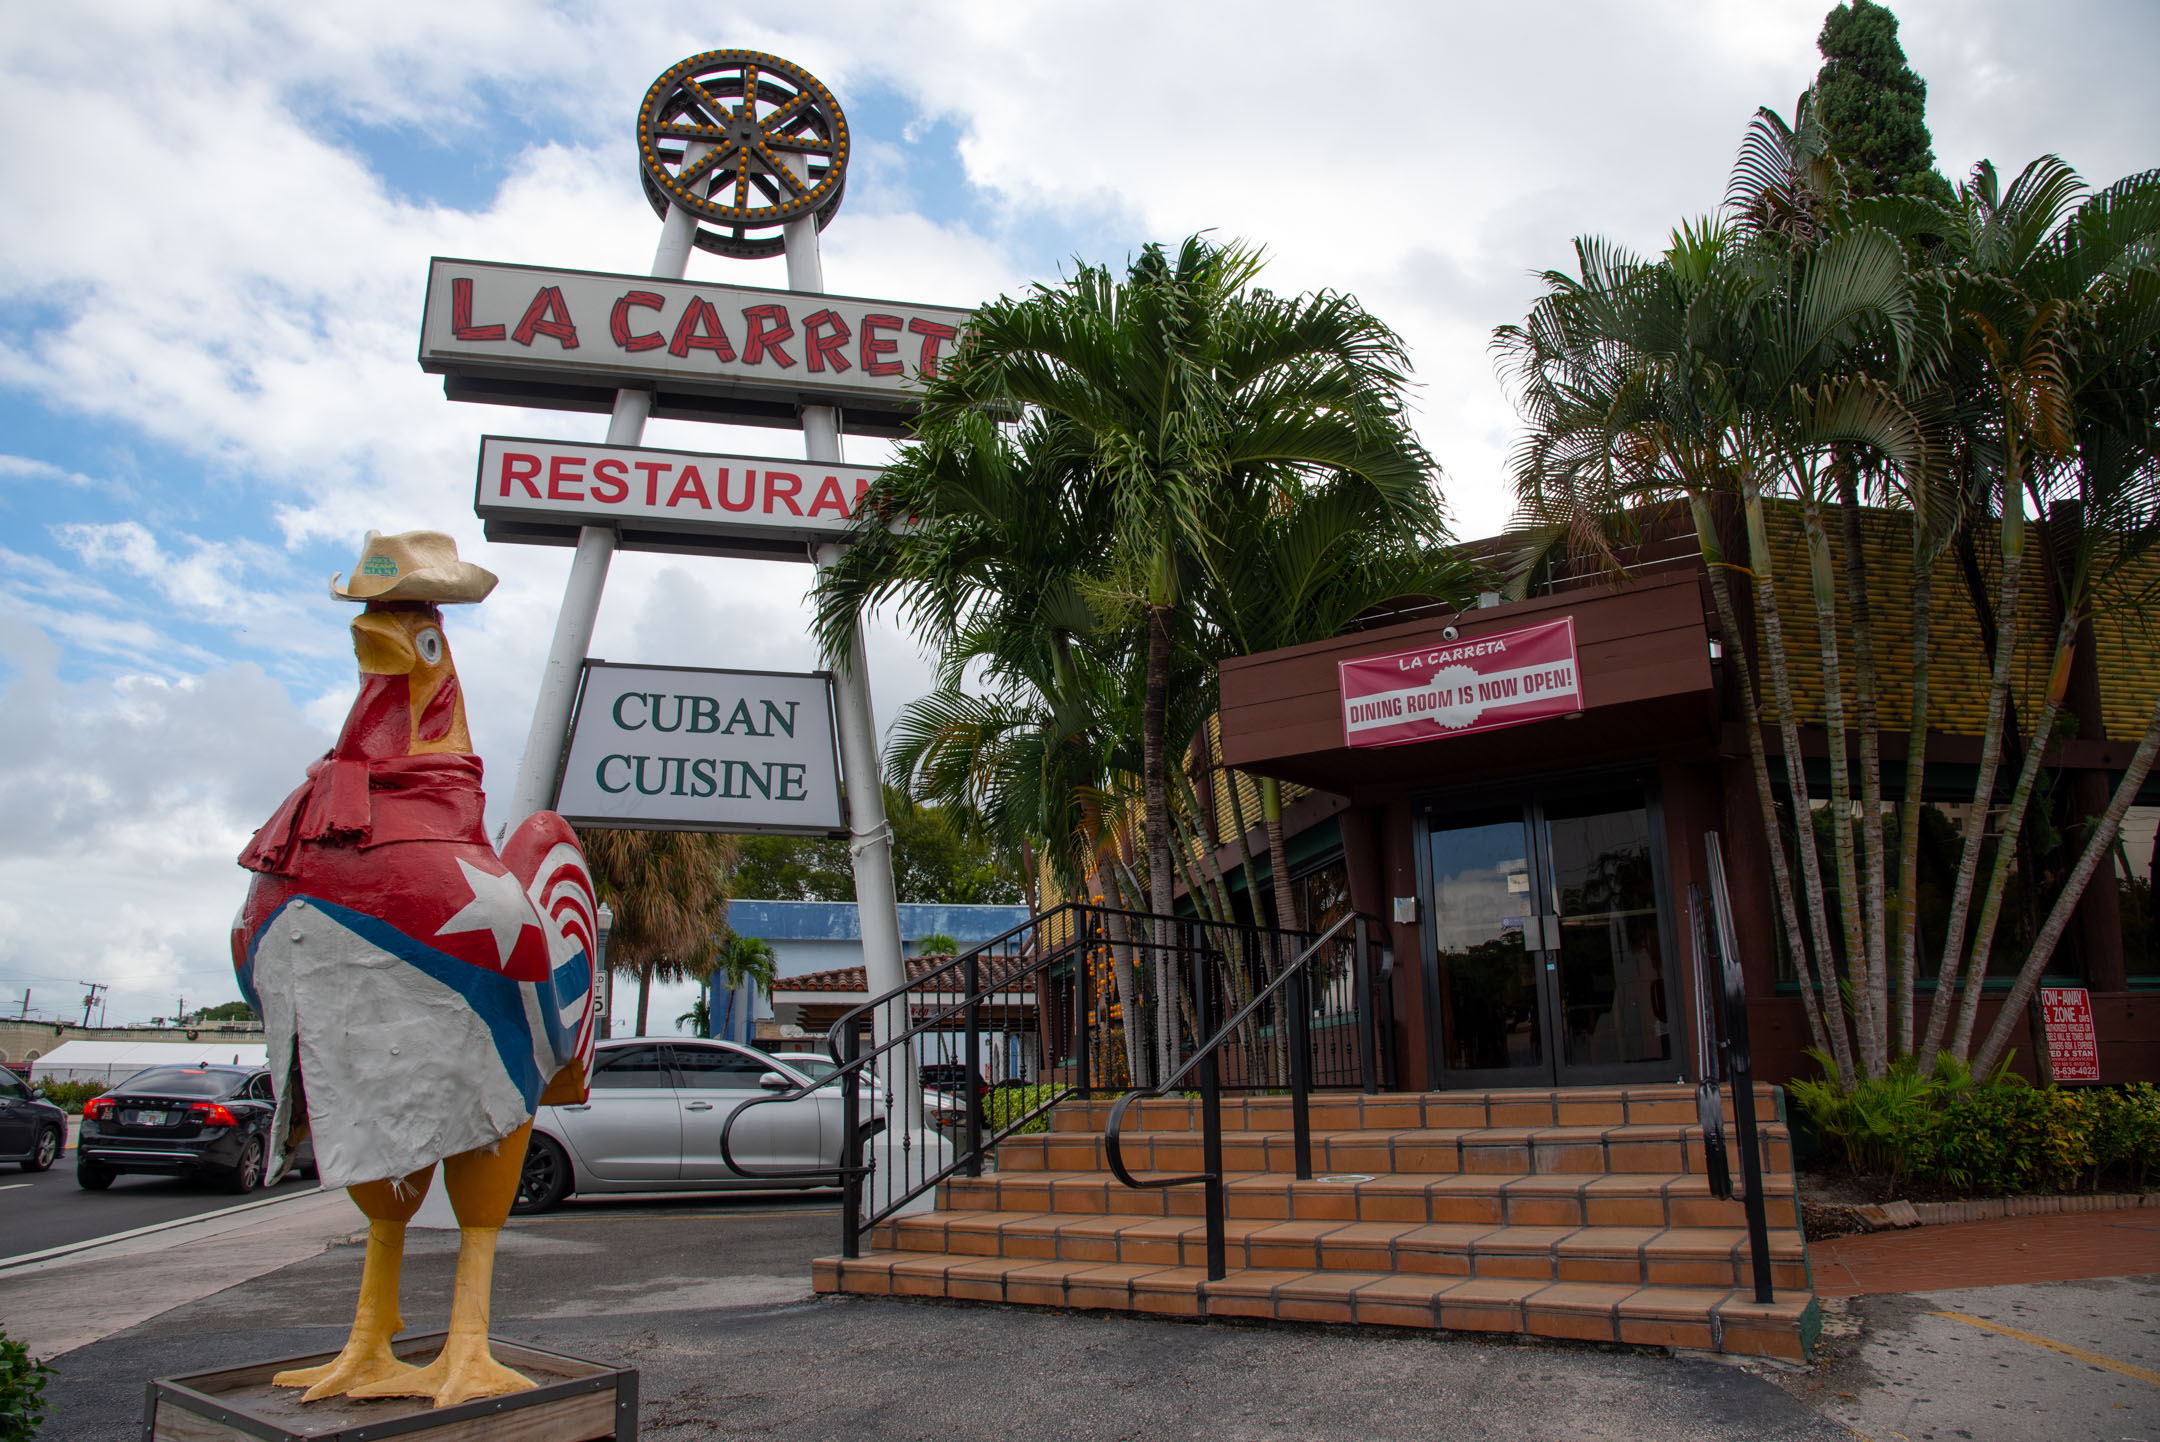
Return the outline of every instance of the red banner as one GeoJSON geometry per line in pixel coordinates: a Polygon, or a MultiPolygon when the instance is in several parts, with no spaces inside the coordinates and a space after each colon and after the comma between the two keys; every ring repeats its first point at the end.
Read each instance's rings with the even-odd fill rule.
{"type": "Polygon", "coordinates": [[[1546,624],[1338,663],[1346,746],[1369,747],[1403,744],[1521,724],[1584,709],[1571,617],[1546,624]]]}
{"type": "Polygon", "coordinates": [[[2081,987],[2042,987],[2041,1000],[2053,1077],[2058,1083],[2097,1082],[2101,1081],[2095,1024],[2088,991],[2081,987]]]}

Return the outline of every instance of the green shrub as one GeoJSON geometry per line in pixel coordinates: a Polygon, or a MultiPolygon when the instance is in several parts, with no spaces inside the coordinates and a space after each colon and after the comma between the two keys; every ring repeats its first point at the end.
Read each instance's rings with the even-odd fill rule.
{"type": "Polygon", "coordinates": [[[87,1101],[105,1092],[107,1088],[103,1083],[84,1081],[54,1081],[48,1080],[39,1084],[38,1091],[41,1096],[71,1114],[80,1114],[87,1101]]]}
{"type": "Polygon", "coordinates": [[[1050,1131],[1050,1115],[1048,1104],[1065,1094],[1066,1088],[1048,1085],[992,1089],[985,1101],[987,1127],[992,1135],[999,1134],[1016,1119],[1024,1116],[1038,1108],[1044,1108],[1041,1115],[1032,1117],[1017,1127],[1016,1134],[1036,1134],[1050,1131]]]}
{"type": "Polygon", "coordinates": [[[0,1329],[0,1442],[31,1442],[38,1432],[46,1412],[43,1393],[51,1369],[31,1357],[23,1344],[10,1339],[0,1329]]]}
{"type": "Polygon", "coordinates": [[[1848,1092],[1830,1080],[1795,1080],[1789,1091],[1829,1148],[1860,1174],[1877,1178],[1889,1193],[1903,1178],[1974,1196],[2065,1190],[2083,1184],[2096,1189],[2110,1176],[2136,1188],[2160,1171],[2160,1088],[2141,1083],[2115,1089],[2034,1088],[2004,1069],[1978,1082],[1960,1064],[1944,1057],[1933,1074],[1921,1078],[1909,1062],[1898,1063],[1885,1078],[1860,1081],[1848,1092]]]}

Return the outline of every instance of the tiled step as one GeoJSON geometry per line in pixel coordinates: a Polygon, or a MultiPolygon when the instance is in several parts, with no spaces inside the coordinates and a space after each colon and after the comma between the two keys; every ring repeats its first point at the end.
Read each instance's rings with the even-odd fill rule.
{"type": "MultiPolygon", "coordinates": [[[[1315,1172],[1341,1173],[1504,1174],[1704,1173],[1707,1166],[1702,1131],[1693,1121],[1579,1126],[1382,1129],[1376,1127],[1321,1129],[1317,1120],[1310,1139],[1315,1172]]],[[[1009,1137],[997,1149],[997,1169],[1003,1172],[1107,1170],[1107,1141],[1100,1135],[1066,1131],[1009,1137]]],[[[1195,1131],[1161,1129],[1121,1134],[1121,1152],[1127,1168],[1134,1172],[1196,1172],[1203,1167],[1201,1135],[1195,1131]]],[[[1226,1170],[1295,1172],[1294,1138],[1288,1131],[1238,1129],[1223,1133],[1223,1163],[1226,1170]]],[[[1791,1170],[1790,1140],[1782,1123],[1761,1127],[1764,1166],[1774,1172],[1791,1170]]],[[[1738,1163],[1729,1143],[1726,1156],[1738,1163]]]]}
{"type": "MultiPolygon", "coordinates": [[[[1727,1228],[1745,1226],[1743,1203],[1711,1198],[1704,1176],[1684,1173],[1544,1174],[1375,1174],[1364,1180],[1298,1180],[1282,1172],[1226,1173],[1226,1214],[1234,1219],[1580,1227],[1727,1228]]],[[[1203,1187],[1130,1189],[1101,1171],[1006,1171],[978,1178],[953,1177],[939,1186],[938,1209],[1038,1214],[1198,1217],[1203,1209],[1203,1187]]],[[[1765,1209],[1771,1228],[1797,1230],[1800,1221],[1790,1172],[1768,1174],[1764,1180],[1765,1209]]]]}
{"type": "MultiPolygon", "coordinates": [[[[1740,1228],[1595,1228],[1239,1219],[1226,1222],[1226,1257],[1231,1268],[1308,1269],[1634,1285],[1735,1287],[1753,1284],[1746,1232],[1740,1228]]],[[[884,1250],[1104,1264],[1205,1267],[1205,1223],[1199,1217],[1068,1216],[998,1212],[936,1211],[901,1217],[876,1229],[874,1244],[884,1250]]],[[[1788,1229],[1770,1234],[1774,1284],[1784,1290],[1807,1290],[1809,1280],[1801,1235],[1788,1229]]]]}
{"type": "Polygon", "coordinates": [[[1048,1307],[1104,1309],[1189,1317],[1235,1317],[1494,1332],[1704,1350],[1802,1360],[1820,1322],[1813,1296],[1803,1291],[1779,1292],[1770,1304],[1758,1304],[1743,1290],[1305,1269],[1246,1269],[1212,1282],[1201,1268],[908,1252],[877,1252],[853,1261],[827,1257],[813,1264],[817,1292],[949,1298],[1048,1307]]]}
{"type": "MultiPolygon", "coordinates": [[[[1337,1092],[1315,1093],[1309,1103],[1310,1124],[1316,1131],[1367,1128],[1387,1131],[1456,1128],[1586,1126],[1693,1123],[1698,1120],[1696,1094],[1693,1087],[1661,1087],[1501,1090],[1482,1092],[1393,1093],[1367,1096],[1337,1092]]],[[[1290,1131],[1292,1101],[1285,1095],[1222,1098],[1223,1127],[1227,1130],[1290,1131]]],[[[1128,1108],[1123,1131],[1199,1131],[1199,1101],[1190,1097],[1141,1100],[1128,1108]]],[[[1052,1116],[1053,1132],[1100,1133],[1107,1126],[1112,1100],[1061,1103],[1052,1116]]],[[[1781,1122],[1782,1090],[1765,1083],[1755,1088],[1758,1121],[1781,1122]]],[[[1727,1123],[1736,1116],[1730,1086],[1720,1089],[1727,1123]]]]}

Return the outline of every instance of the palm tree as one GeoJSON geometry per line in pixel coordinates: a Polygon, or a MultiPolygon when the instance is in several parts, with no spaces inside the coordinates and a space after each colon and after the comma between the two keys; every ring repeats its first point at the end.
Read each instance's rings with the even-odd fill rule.
{"type": "MultiPolygon", "coordinates": [[[[1313,474],[1341,475],[1369,487],[1392,507],[1420,506],[1429,495],[1431,462],[1409,433],[1400,399],[1408,367],[1399,339],[1347,297],[1326,293],[1286,300],[1256,286],[1258,253],[1192,237],[1172,256],[1150,244],[1118,280],[1105,268],[1082,266],[1068,280],[980,308],[956,361],[926,388],[913,461],[944,471],[943,494],[959,493],[965,519],[947,537],[939,512],[897,505],[920,478],[911,476],[890,493],[888,514],[913,514],[922,524],[890,539],[875,520],[860,525],[867,548],[820,584],[821,627],[828,649],[851,634],[865,601],[899,592],[905,610],[937,631],[953,631],[996,562],[966,548],[965,538],[979,534],[985,486],[1032,514],[1053,507],[1061,538],[1077,531],[1093,545],[1054,553],[1021,580],[1025,599],[1007,614],[1046,619],[1086,607],[1082,577],[1099,576],[1140,602],[1142,814],[1150,911],[1171,913],[1174,877],[1167,768],[1174,656],[1196,651],[1188,593],[1222,495],[1276,491],[1313,474]],[[990,433],[996,413],[1021,417],[1024,461],[990,433]],[[1008,479],[1020,474],[1055,485],[1055,496],[1009,498],[1008,479]]],[[[1175,1026],[1166,977],[1158,969],[1155,1023],[1157,1063],[1167,1062],[1175,1026]]]]}
{"type": "Polygon", "coordinates": [[[636,1035],[647,1033],[650,993],[653,981],[674,982],[704,978],[715,966],[715,938],[724,930],[729,878],[736,854],[735,837],[691,832],[594,829],[581,832],[579,839],[593,872],[601,900],[612,907],[615,919],[607,950],[610,969],[638,980],[636,1035]]]}

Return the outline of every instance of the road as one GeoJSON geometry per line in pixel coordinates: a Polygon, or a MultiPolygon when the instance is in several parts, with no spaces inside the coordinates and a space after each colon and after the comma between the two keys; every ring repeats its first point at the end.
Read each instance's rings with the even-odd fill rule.
{"type": "Polygon", "coordinates": [[[87,1192],[76,1184],[72,1150],[45,1173],[22,1173],[11,1167],[0,1167],[0,1213],[6,1224],[0,1227],[0,1260],[216,1211],[265,1198],[289,1196],[312,1189],[315,1184],[292,1178],[273,1189],[260,1189],[244,1197],[231,1194],[213,1183],[179,1178],[123,1175],[105,1193],[87,1192]]]}

